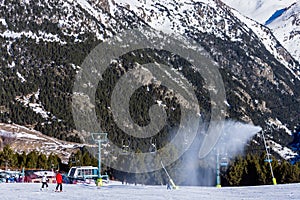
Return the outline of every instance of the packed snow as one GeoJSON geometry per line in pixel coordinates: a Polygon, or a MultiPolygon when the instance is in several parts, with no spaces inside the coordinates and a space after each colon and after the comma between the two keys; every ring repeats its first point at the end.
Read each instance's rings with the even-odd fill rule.
{"type": "Polygon", "coordinates": [[[37,135],[25,133],[26,132],[16,132],[18,133],[12,132],[14,133],[3,130],[0,130],[0,135],[1,137],[16,138],[16,139],[19,138],[24,138],[38,140],[46,140],[45,138],[39,137],[37,135]]]}
{"type": "Polygon", "coordinates": [[[275,125],[273,126],[280,128],[278,129],[283,129],[288,135],[292,136],[292,131],[289,129],[288,129],[286,125],[282,124],[282,122],[278,119],[277,118],[275,119],[270,118],[268,121],[268,122],[270,126],[275,125]]]}
{"type": "MultiPolygon", "coordinates": [[[[33,31],[28,31],[16,32],[7,30],[2,33],[0,33],[0,36],[4,38],[11,38],[13,39],[20,38],[23,36],[27,37],[28,38],[35,39],[38,43],[39,41],[54,42],[58,42],[63,45],[64,44],[66,44],[66,42],[61,40],[58,35],[54,35],[50,33],[47,33],[39,31],[38,34],[31,32],[33,31]]],[[[3,22],[2,23],[3,25],[3,22]]]]}
{"type": "Polygon", "coordinates": [[[284,147],[281,145],[273,141],[270,141],[270,144],[272,148],[272,150],[278,154],[283,158],[287,160],[293,158],[298,155],[298,154],[294,152],[290,149],[286,147],[284,147]]]}
{"type": "Polygon", "coordinates": [[[26,82],[26,80],[22,75],[21,73],[17,72],[17,75],[19,79],[20,79],[22,83],[25,82],[26,82]]]}
{"type": "Polygon", "coordinates": [[[1,200],[15,200],[19,199],[24,200],[42,200],[47,199],[64,200],[68,199],[77,200],[87,199],[91,200],[102,199],[117,199],[128,200],[135,199],[152,200],[179,199],[177,200],[208,199],[212,199],[216,200],[221,199],[239,200],[244,199],[255,199],[259,200],[270,199],[300,199],[300,184],[272,185],[245,187],[224,187],[220,188],[212,187],[190,187],[182,186],[177,190],[167,190],[165,186],[158,186],[124,185],[116,182],[102,187],[96,187],[95,185],[71,184],[63,184],[63,192],[54,192],[56,184],[49,184],[49,191],[40,191],[41,183],[4,183],[0,184],[1,200]]]}

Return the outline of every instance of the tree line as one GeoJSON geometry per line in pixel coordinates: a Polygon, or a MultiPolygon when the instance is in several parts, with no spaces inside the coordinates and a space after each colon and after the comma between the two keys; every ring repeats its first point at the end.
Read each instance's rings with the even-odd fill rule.
{"type": "MultiPolygon", "coordinates": [[[[272,176],[269,164],[266,159],[266,154],[248,154],[244,157],[240,156],[236,157],[234,161],[230,165],[226,172],[222,174],[223,185],[236,186],[246,186],[272,184],[272,176]]],[[[299,162],[292,165],[289,161],[285,160],[279,160],[272,156],[271,161],[271,165],[274,173],[274,177],[276,178],[278,184],[295,183],[300,181],[300,164],[299,162]]]]}
{"type": "Polygon", "coordinates": [[[45,154],[38,152],[34,150],[26,154],[25,152],[20,153],[14,152],[10,145],[6,145],[0,153],[0,165],[2,168],[17,169],[23,169],[21,168],[30,169],[57,169],[59,168],[63,165],[59,156],[51,153],[48,157],[45,154]]]}
{"type": "MultiPolygon", "coordinates": [[[[51,153],[48,157],[44,154],[34,150],[26,154],[25,152],[19,153],[14,152],[12,148],[7,144],[0,153],[0,165],[2,168],[7,167],[11,169],[22,169],[23,167],[26,169],[43,169],[47,170],[54,169],[61,169],[63,168],[66,173],[72,166],[98,166],[98,160],[90,152],[86,147],[82,148],[76,152],[71,154],[67,165],[63,164],[59,156],[51,153]]],[[[266,160],[266,154],[257,154],[249,153],[244,156],[237,156],[234,160],[230,161],[227,169],[221,168],[221,178],[222,186],[248,186],[272,184],[272,177],[269,164],[266,160]]],[[[165,184],[168,178],[162,169],[152,172],[135,174],[119,171],[106,166],[102,166],[102,174],[107,173],[111,179],[115,179],[123,182],[137,184],[149,184],[153,185],[158,184],[165,184]]],[[[300,163],[298,162],[293,165],[289,162],[285,160],[279,160],[274,157],[271,157],[272,162],[271,163],[274,174],[278,184],[295,183],[300,181],[300,163]]],[[[180,170],[185,171],[180,167],[184,166],[184,158],[180,158],[170,166],[166,166],[168,171],[176,183],[180,185],[196,184],[187,181],[190,177],[184,173],[181,173],[180,170]]],[[[205,166],[200,162],[196,167],[196,171],[206,170],[212,172],[210,176],[215,176],[214,169],[213,167],[205,166]]],[[[201,175],[196,178],[202,179],[201,175]]]]}
{"type": "Polygon", "coordinates": [[[9,144],[4,146],[2,151],[0,151],[0,168],[19,169],[25,168],[26,169],[42,169],[46,170],[57,169],[61,169],[66,172],[73,166],[98,166],[98,160],[84,147],[80,149],[76,152],[71,154],[69,158],[68,164],[64,164],[59,156],[59,155],[51,153],[50,155],[44,154],[35,150],[27,153],[23,152],[21,153],[15,152],[9,144]]]}

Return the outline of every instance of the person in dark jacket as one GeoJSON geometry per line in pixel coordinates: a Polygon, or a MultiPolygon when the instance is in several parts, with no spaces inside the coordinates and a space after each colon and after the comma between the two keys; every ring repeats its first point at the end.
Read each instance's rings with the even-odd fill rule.
{"type": "Polygon", "coordinates": [[[60,172],[58,170],[56,176],[56,181],[57,185],[56,188],[56,192],[58,192],[58,188],[59,188],[59,192],[62,192],[62,176],[60,172]]]}
{"type": "Polygon", "coordinates": [[[169,182],[167,182],[167,190],[171,190],[171,186],[169,182]]]}

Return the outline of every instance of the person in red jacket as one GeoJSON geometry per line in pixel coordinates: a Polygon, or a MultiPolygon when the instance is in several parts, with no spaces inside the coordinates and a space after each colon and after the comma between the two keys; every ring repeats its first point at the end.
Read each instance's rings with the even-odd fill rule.
{"type": "Polygon", "coordinates": [[[62,176],[58,170],[57,172],[56,177],[56,182],[57,184],[56,188],[56,192],[58,192],[58,187],[59,188],[61,189],[59,191],[62,192],[62,176]]]}

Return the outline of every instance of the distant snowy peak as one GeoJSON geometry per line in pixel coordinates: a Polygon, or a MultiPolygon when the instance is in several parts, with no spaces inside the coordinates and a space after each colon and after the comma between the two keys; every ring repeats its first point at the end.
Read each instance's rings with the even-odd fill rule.
{"type": "Polygon", "coordinates": [[[281,15],[268,24],[268,27],[272,29],[273,32],[276,37],[286,49],[290,52],[293,57],[300,61],[300,8],[300,2],[295,3],[286,9],[281,15]]]}
{"type": "Polygon", "coordinates": [[[293,0],[263,0],[222,0],[224,3],[233,8],[243,15],[260,23],[261,24],[265,25],[271,29],[273,33],[276,38],[281,44],[294,58],[300,62],[300,51],[297,49],[300,49],[300,38],[299,33],[300,27],[299,16],[300,10],[299,1],[293,0]]]}
{"type": "MultiPolygon", "coordinates": [[[[283,8],[275,11],[271,17],[265,22],[265,25],[271,25],[272,28],[272,24],[279,24],[279,26],[284,22],[289,20],[289,18],[293,17],[295,18],[298,14],[299,16],[300,8],[299,10],[300,6],[299,8],[300,3],[299,2],[295,2],[297,3],[294,3],[288,7],[283,8]]],[[[294,24],[295,22],[296,21],[291,22],[294,24]]]]}
{"type": "Polygon", "coordinates": [[[283,14],[287,9],[288,8],[282,8],[282,9],[275,11],[275,12],[265,23],[265,25],[267,25],[271,23],[283,14]]]}
{"type": "Polygon", "coordinates": [[[295,0],[222,0],[222,3],[223,2],[229,6],[237,10],[242,14],[262,24],[266,24],[265,23],[276,11],[281,10],[290,6],[297,1],[295,0]]]}

